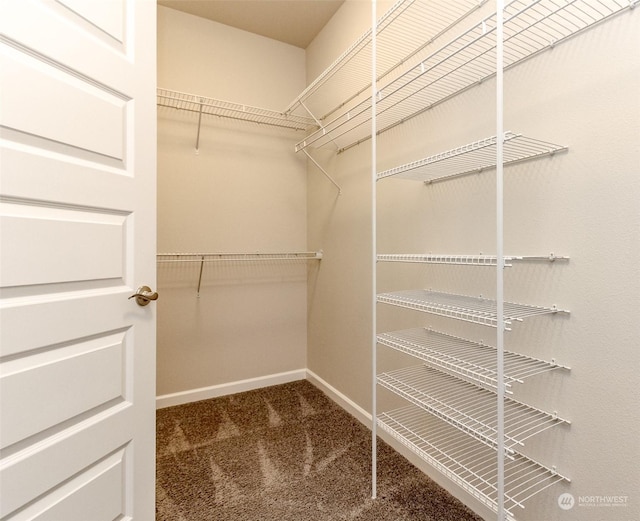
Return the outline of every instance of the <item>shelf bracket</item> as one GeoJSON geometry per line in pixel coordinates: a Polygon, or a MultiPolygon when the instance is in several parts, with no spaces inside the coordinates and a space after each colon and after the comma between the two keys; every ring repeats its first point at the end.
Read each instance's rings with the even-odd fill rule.
{"type": "Polygon", "coordinates": [[[336,182],[326,171],[306,150],[307,149],[302,149],[302,150],[305,154],[313,163],[331,182],[338,190],[338,194],[341,195],[342,191],[341,188],[336,182]]]}
{"type": "MultiPolygon", "coordinates": [[[[305,109],[310,116],[315,122],[318,127],[323,130],[323,136],[325,132],[325,130],[324,125],[322,124],[320,120],[318,120],[308,107],[301,101],[300,100],[300,105],[305,109]]],[[[331,139],[331,141],[334,145],[336,148],[337,151],[339,148],[338,144],[336,143],[334,139],[331,139]]]]}
{"type": "Polygon", "coordinates": [[[197,132],[195,149],[197,155],[199,152],[199,144],[200,138],[201,124],[203,109],[203,105],[202,100],[200,100],[198,116],[198,121],[197,132]]]}
{"type": "Polygon", "coordinates": [[[202,278],[205,256],[201,257],[200,265],[198,282],[197,289],[197,295],[198,299],[200,297],[200,293],[202,278]]]}

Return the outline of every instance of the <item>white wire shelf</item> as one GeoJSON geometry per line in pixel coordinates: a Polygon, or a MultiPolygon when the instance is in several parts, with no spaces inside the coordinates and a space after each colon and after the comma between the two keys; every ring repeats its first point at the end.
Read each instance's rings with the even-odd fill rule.
{"type": "Polygon", "coordinates": [[[228,252],[220,253],[157,253],[157,263],[186,262],[196,262],[201,263],[229,261],[240,262],[244,262],[249,261],[253,262],[258,261],[282,261],[321,260],[323,256],[323,251],[317,251],[313,252],[286,252],[264,253],[257,252],[251,253],[232,253],[228,252]]]}
{"type": "MultiPolygon", "coordinates": [[[[489,255],[468,255],[446,254],[430,254],[377,254],[377,261],[384,262],[417,263],[458,265],[479,266],[488,266],[493,267],[497,266],[497,257],[489,255]]],[[[545,256],[504,256],[505,267],[511,267],[515,261],[546,261],[553,262],[557,260],[568,260],[570,257],[558,256],[552,253],[545,256]]]]}
{"type": "MultiPolygon", "coordinates": [[[[497,477],[498,471],[496,451],[472,438],[463,432],[431,415],[425,415],[424,411],[413,405],[404,408],[380,414],[377,423],[380,428],[388,433],[416,454],[422,459],[491,509],[497,512],[497,477]]],[[[568,478],[527,458],[516,452],[513,457],[505,459],[505,509],[509,520],[515,519],[513,510],[517,507],[524,508],[527,500],[551,486],[562,481],[571,482],[568,478]]]]}
{"type": "Polygon", "coordinates": [[[196,113],[200,115],[214,116],[270,126],[302,131],[308,131],[317,127],[313,119],[305,116],[286,114],[272,110],[245,105],[192,94],[175,91],[162,88],[157,88],[157,106],[196,113]]]}
{"type": "MultiPolygon", "coordinates": [[[[476,173],[495,168],[496,164],[496,157],[497,137],[493,136],[448,151],[386,170],[377,174],[377,180],[393,176],[399,178],[431,182],[476,173]]],[[[566,146],[554,144],[507,131],[504,136],[503,154],[505,166],[511,165],[536,158],[550,155],[567,150],[566,146]]]]}
{"type": "MultiPolygon", "coordinates": [[[[494,13],[443,46],[393,80],[379,86],[376,106],[378,135],[383,133],[495,74],[496,18],[494,13]]],[[[533,56],[636,4],[637,1],[617,0],[513,0],[504,8],[504,68],[508,69],[533,56]]],[[[334,144],[342,151],[370,138],[371,98],[364,98],[359,103],[343,111],[296,145],[296,150],[334,144]]]]}
{"type": "MultiPolygon", "coordinates": [[[[421,365],[383,373],[377,376],[377,383],[460,430],[491,447],[497,448],[497,393],[478,387],[432,368],[421,365]]],[[[516,446],[523,446],[527,439],[555,426],[569,422],[552,414],[534,408],[506,397],[504,403],[504,417],[505,447],[512,456],[516,446]]]]}
{"type": "MultiPolygon", "coordinates": [[[[380,294],[376,297],[378,302],[429,313],[487,326],[497,327],[497,320],[496,301],[487,298],[445,293],[426,290],[406,290],[380,294]]],[[[569,313],[554,307],[544,307],[504,302],[504,320],[505,326],[509,326],[515,321],[521,321],[535,316],[556,313],[569,313]]]]}
{"type": "MultiPolygon", "coordinates": [[[[442,371],[493,391],[497,391],[497,356],[495,347],[424,328],[414,328],[405,330],[379,334],[376,339],[380,344],[412,356],[442,371]]],[[[521,384],[528,378],[558,369],[571,370],[568,366],[560,365],[553,360],[546,361],[509,351],[504,351],[504,383],[508,394],[512,394],[511,387],[517,383],[521,384]]]]}
{"type": "Polygon", "coordinates": [[[199,298],[201,288],[204,265],[208,263],[226,262],[227,263],[243,263],[247,262],[252,263],[269,261],[270,262],[280,262],[321,260],[323,257],[323,251],[317,251],[313,252],[287,252],[265,253],[256,252],[252,253],[232,253],[228,252],[218,253],[157,253],[156,258],[157,264],[178,263],[197,263],[200,265],[197,285],[197,295],[199,298]]]}
{"type": "MultiPolygon", "coordinates": [[[[417,63],[427,55],[427,51],[437,39],[471,13],[483,5],[487,0],[461,0],[445,3],[432,0],[399,0],[377,21],[377,77],[381,79],[386,77],[401,66],[417,63]]],[[[301,107],[314,114],[322,121],[338,110],[369,91],[371,83],[371,49],[372,33],[370,29],[358,39],[307,87],[286,109],[284,113],[290,113],[301,107]]]]}

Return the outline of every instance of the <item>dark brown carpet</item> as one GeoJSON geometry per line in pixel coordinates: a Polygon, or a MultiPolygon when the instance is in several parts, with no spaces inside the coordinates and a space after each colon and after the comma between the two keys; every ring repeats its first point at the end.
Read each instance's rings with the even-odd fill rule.
{"type": "Polygon", "coordinates": [[[378,453],[378,500],[370,499],[370,432],[307,381],[300,381],[258,390],[159,410],[157,414],[157,521],[419,521],[482,521],[478,517],[381,441],[378,453]]]}

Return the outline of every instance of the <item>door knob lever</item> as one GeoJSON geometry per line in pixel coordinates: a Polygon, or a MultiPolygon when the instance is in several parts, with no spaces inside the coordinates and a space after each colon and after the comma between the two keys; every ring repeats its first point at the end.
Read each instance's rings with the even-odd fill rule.
{"type": "Polygon", "coordinates": [[[148,286],[142,286],[137,289],[136,293],[130,296],[128,299],[135,298],[138,305],[142,306],[146,306],[149,302],[153,300],[157,300],[159,296],[157,292],[153,292],[148,286]]]}

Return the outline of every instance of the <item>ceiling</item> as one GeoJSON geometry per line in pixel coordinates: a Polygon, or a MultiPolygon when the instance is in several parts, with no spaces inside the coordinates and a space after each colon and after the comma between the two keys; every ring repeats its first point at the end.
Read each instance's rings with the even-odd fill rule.
{"type": "Polygon", "coordinates": [[[305,49],[345,1],[346,0],[157,0],[158,4],[240,29],[290,44],[305,49]]]}

